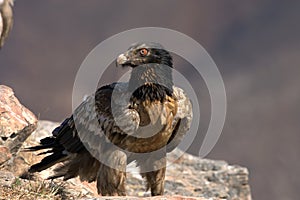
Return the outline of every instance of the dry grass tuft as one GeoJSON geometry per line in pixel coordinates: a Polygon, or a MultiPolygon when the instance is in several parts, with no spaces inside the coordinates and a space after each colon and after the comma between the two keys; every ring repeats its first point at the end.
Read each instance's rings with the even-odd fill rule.
{"type": "Polygon", "coordinates": [[[10,187],[1,187],[0,190],[0,200],[32,200],[36,199],[45,200],[50,200],[65,199],[64,189],[63,185],[59,185],[55,183],[52,181],[43,181],[39,182],[30,180],[26,180],[18,178],[16,178],[10,187]]]}

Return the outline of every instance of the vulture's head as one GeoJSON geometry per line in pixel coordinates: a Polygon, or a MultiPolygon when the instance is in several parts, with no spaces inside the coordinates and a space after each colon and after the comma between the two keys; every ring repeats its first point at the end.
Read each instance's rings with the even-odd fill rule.
{"type": "Polygon", "coordinates": [[[139,99],[147,100],[164,100],[167,95],[171,96],[173,91],[172,86],[173,86],[172,69],[173,67],[172,58],[169,52],[165,50],[163,46],[157,43],[151,42],[141,43],[133,44],[127,51],[120,55],[117,59],[117,64],[126,67],[128,66],[132,68],[131,75],[129,82],[129,90],[134,91],[133,96],[139,99]]]}
{"type": "Polygon", "coordinates": [[[153,63],[154,64],[162,64],[171,67],[173,66],[172,62],[172,58],[170,54],[167,50],[165,50],[163,46],[158,43],[150,42],[146,42],[148,43],[137,43],[132,45],[127,51],[117,57],[117,64],[123,66],[128,66],[133,67],[140,66],[140,65],[153,63]]]}

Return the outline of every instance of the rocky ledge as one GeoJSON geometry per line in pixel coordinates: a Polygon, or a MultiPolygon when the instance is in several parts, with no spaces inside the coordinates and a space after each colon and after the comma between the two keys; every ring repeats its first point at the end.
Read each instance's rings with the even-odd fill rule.
{"type": "MultiPolygon", "coordinates": [[[[162,199],[238,199],[249,200],[251,199],[250,188],[248,181],[248,171],[246,168],[235,165],[230,165],[226,162],[199,158],[182,152],[177,148],[174,153],[168,156],[168,166],[166,175],[165,190],[165,197],[162,199]],[[171,162],[176,155],[182,155],[177,161],[171,162]]],[[[64,183],[60,179],[53,182],[57,185],[64,185],[64,194],[69,198],[73,196],[80,197],[84,199],[91,199],[96,200],[109,199],[106,197],[98,197],[95,184],[91,183],[82,182],[78,179],[72,179],[64,183]]],[[[161,199],[159,198],[150,198],[150,193],[145,191],[145,183],[138,173],[138,169],[133,165],[131,165],[127,169],[131,172],[127,174],[127,194],[132,197],[121,197],[117,199],[145,199],[161,199]]],[[[52,130],[59,124],[48,121],[39,121],[38,126],[36,131],[32,133],[30,137],[25,141],[24,146],[30,146],[38,143],[41,138],[50,135],[52,130]]],[[[43,156],[37,156],[36,153],[28,153],[22,152],[21,155],[24,160],[28,165],[39,161],[43,156]]],[[[51,169],[49,169],[35,175],[37,180],[42,180],[51,175],[52,173],[51,169]]]]}
{"type": "Polygon", "coordinates": [[[65,182],[60,179],[52,181],[45,180],[52,172],[52,168],[36,174],[28,180],[28,176],[24,175],[30,165],[39,161],[43,158],[35,153],[22,152],[22,148],[38,144],[40,139],[51,134],[51,131],[59,124],[48,121],[40,121],[37,123],[36,117],[27,109],[21,105],[14,95],[11,89],[5,86],[0,86],[0,174],[0,199],[89,199],[93,200],[114,199],[179,199],[186,199],[215,200],[219,199],[244,200],[251,200],[250,187],[248,181],[248,169],[235,165],[230,165],[224,161],[218,161],[206,159],[202,159],[182,152],[177,148],[174,153],[168,155],[168,166],[166,175],[165,190],[165,196],[161,197],[149,197],[150,193],[145,191],[145,183],[138,173],[138,169],[133,165],[128,166],[127,185],[127,197],[99,197],[97,194],[95,183],[80,182],[78,178],[69,180],[65,182]],[[174,162],[174,156],[181,155],[179,159],[174,162]]]}

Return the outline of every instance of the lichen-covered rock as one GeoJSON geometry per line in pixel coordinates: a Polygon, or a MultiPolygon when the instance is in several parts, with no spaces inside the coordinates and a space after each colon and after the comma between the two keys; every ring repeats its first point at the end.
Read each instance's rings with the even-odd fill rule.
{"type": "Polygon", "coordinates": [[[37,119],[35,115],[29,110],[20,103],[18,99],[14,95],[14,93],[12,89],[4,85],[0,85],[0,145],[6,146],[12,154],[16,154],[19,150],[22,144],[27,138],[35,129],[37,124],[37,119]]]}
{"type": "MultiPolygon", "coordinates": [[[[183,154],[179,161],[172,163],[169,162],[167,168],[165,186],[165,195],[169,196],[178,195],[197,197],[201,197],[204,199],[220,199],[241,200],[239,199],[247,200],[251,200],[251,194],[248,180],[249,174],[247,168],[242,167],[235,165],[230,165],[226,162],[199,158],[188,154],[183,154]]],[[[138,176],[129,174],[127,180],[129,192],[129,195],[133,195],[143,190],[143,180],[138,176]]],[[[174,149],[180,154],[183,153],[178,149],[174,149]]],[[[168,160],[175,160],[170,156],[168,160]]],[[[147,196],[147,193],[143,194],[147,196]]]]}

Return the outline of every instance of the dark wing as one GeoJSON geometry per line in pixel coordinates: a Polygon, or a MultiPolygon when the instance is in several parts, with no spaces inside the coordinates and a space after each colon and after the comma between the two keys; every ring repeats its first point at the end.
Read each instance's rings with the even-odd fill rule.
{"type": "Polygon", "coordinates": [[[56,174],[52,178],[56,178],[62,176],[66,179],[72,178],[79,175],[82,180],[94,181],[99,165],[99,161],[106,146],[108,139],[113,142],[118,143],[137,128],[139,124],[139,116],[137,112],[129,108],[126,102],[122,102],[127,98],[122,97],[127,94],[124,91],[127,86],[126,83],[119,83],[105,86],[98,89],[94,96],[89,96],[84,102],[80,104],[71,117],[67,119],[58,127],[53,132],[53,136],[45,138],[41,140],[41,145],[28,148],[28,150],[33,150],[50,149],[40,154],[53,153],[45,158],[40,162],[30,167],[29,172],[34,172],[41,171],[54,165],[59,162],[64,162],[64,165],[56,169],[56,174]],[[116,114],[112,114],[112,107],[116,107],[116,114]],[[118,121],[116,124],[116,117],[118,121]]]}
{"type": "MultiPolygon", "coordinates": [[[[9,36],[8,35],[12,28],[13,24],[13,10],[12,12],[13,1],[11,0],[5,0],[1,8],[0,12],[2,20],[2,30],[0,30],[0,50],[4,43],[5,39],[9,36]]],[[[1,24],[0,27],[1,29],[1,24]]]]}
{"type": "Polygon", "coordinates": [[[173,125],[174,129],[172,134],[168,142],[167,147],[167,152],[169,152],[173,150],[178,146],[182,139],[189,129],[191,125],[193,115],[191,102],[185,93],[181,88],[173,86],[173,93],[177,100],[177,112],[174,118],[173,125]]]}
{"type": "Polygon", "coordinates": [[[100,147],[99,144],[102,144],[105,140],[108,144],[112,143],[118,145],[130,135],[134,134],[140,123],[140,118],[138,113],[135,109],[131,109],[128,96],[130,94],[126,92],[128,84],[126,83],[116,83],[100,88],[97,92],[94,99],[92,96],[88,97],[85,104],[77,109],[73,115],[75,120],[76,129],[81,141],[84,145],[95,158],[101,159],[101,153],[105,151],[104,147],[100,147]]]}

